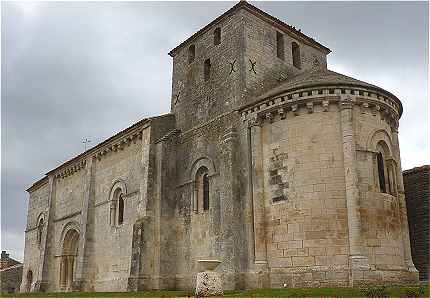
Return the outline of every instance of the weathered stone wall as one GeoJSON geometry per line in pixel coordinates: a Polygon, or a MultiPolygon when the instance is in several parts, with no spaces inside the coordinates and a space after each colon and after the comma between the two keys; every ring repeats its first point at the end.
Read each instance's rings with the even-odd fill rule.
{"type": "Polygon", "coordinates": [[[176,168],[177,173],[175,218],[177,218],[177,259],[176,264],[177,270],[177,288],[192,288],[195,282],[194,278],[197,271],[197,260],[211,258],[220,259],[223,263],[218,267],[224,276],[225,288],[236,288],[240,282],[238,275],[244,265],[240,261],[245,250],[243,243],[244,239],[243,216],[243,198],[237,186],[231,183],[240,183],[239,179],[235,178],[239,164],[235,155],[238,149],[233,149],[235,136],[231,140],[227,135],[232,132],[232,124],[237,123],[234,113],[206,123],[201,126],[186,132],[179,137],[176,149],[177,153],[176,168]],[[200,204],[198,211],[193,203],[195,183],[195,175],[200,166],[204,166],[209,170],[210,191],[209,196],[210,200],[209,209],[205,212],[200,204]]]}
{"type": "MultiPolygon", "coordinates": [[[[356,107],[354,113],[354,117],[358,119],[355,131],[357,138],[357,159],[358,183],[360,194],[360,214],[362,226],[362,232],[364,251],[365,255],[369,258],[369,264],[377,270],[384,270],[396,268],[399,270],[405,269],[404,254],[402,212],[397,194],[399,190],[395,189],[390,193],[382,193],[379,188],[376,158],[377,146],[378,142],[384,142],[388,147],[390,153],[386,158],[386,163],[392,160],[395,165],[397,175],[400,170],[400,162],[395,153],[398,149],[396,145],[391,127],[382,117],[382,113],[378,112],[368,108],[364,109],[356,107]]],[[[374,279],[382,279],[381,275],[375,275],[374,279]]]]}
{"type": "Polygon", "coordinates": [[[46,217],[49,207],[49,186],[47,178],[45,182],[31,191],[28,201],[27,224],[25,234],[24,260],[22,289],[24,290],[34,287],[34,283],[37,279],[40,263],[41,253],[38,238],[38,219],[43,217],[45,222],[44,227],[44,233],[46,233],[47,222],[46,217]],[[33,276],[32,285],[28,285],[26,277],[29,271],[31,271],[33,276]]]}
{"type": "Polygon", "coordinates": [[[18,293],[20,289],[22,274],[23,276],[23,266],[24,265],[20,264],[4,269],[0,270],[0,293],[18,293]]]}
{"type": "Polygon", "coordinates": [[[236,14],[225,19],[192,42],[196,48],[194,61],[188,64],[188,47],[182,48],[173,58],[172,89],[172,98],[171,102],[172,112],[176,115],[177,127],[185,131],[223,113],[231,111],[238,99],[241,84],[243,47],[242,42],[242,24],[240,16],[236,14]],[[204,61],[209,58],[211,65],[210,80],[204,81],[204,61]],[[221,44],[215,46],[213,34],[216,27],[221,27],[221,44]]]}
{"type": "Polygon", "coordinates": [[[199,259],[218,259],[222,261],[217,270],[223,277],[225,289],[263,287],[354,286],[366,283],[414,281],[416,274],[411,258],[397,131],[401,108],[396,98],[382,89],[326,70],[326,49],[275,22],[264,22],[262,15],[248,7],[226,16],[188,43],[197,46],[194,62],[188,63],[188,46],[180,48],[173,56],[172,113],[140,122],[49,173],[45,180],[30,188],[30,195],[24,271],[34,270],[35,290],[136,291],[146,289],[193,289],[199,259]],[[74,262],[73,284],[67,289],[60,289],[60,268],[65,232],[74,228],[79,234],[74,262]],[[197,173],[202,167],[206,167],[209,183],[209,209],[205,211],[197,200],[199,191],[197,173]],[[377,150],[384,150],[388,192],[381,194],[376,163],[377,150]],[[116,186],[121,189],[125,200],[123,224],[117,224],[112,214],[115,207],[113,196],[116,186]],[[43,210],[46,224],[40,250],[34,249],[37,233],[37,220],[43,210]],[[277,58],[275,33],[279,31],[284,34],[285,60],[277,58]],[[294,40],[300,45],[301,68],[293,66],[291,45],[294,40]],[[204,81],[204,61],[211,58],[210,78],[204,81]],[[214,45],[214,28],[221,28],[221,44],[214,45]],[[277,85],[276,89],[259,96],[277,85]],[[293,78],[292,87],[286,83],[293,78]]]}
{"type": "Polygon", "coordinates": [[[253,199],[265,201],[261,209],[265,220],[266,227],[263,239],[258,239],[259,242],[267,242],[267,263],[270,270],[270,287],[282,287],[285,283],[289,287],[312,286],[346,286],[348,282],[347,270],[348,266],[347,213],[345,195],[345,186],[340,129],[340,118],[338,109],[334,105],[326,113],[318,106],[311,115],[304,109],[300,109],[297,116],[289,112],[285,118],[275,117],[261,126],[253,128],[253,152],[261,162],[256,169],[255,190],[257,195],[253,199]],[[310,121],[315,125],[307,125],[310,121]]]}
{"type": "MultiPolygon", "coordinates": [[[[144,126],[138,139],[134,133],[102,154],[79,159],[76,164],[52,173],[52,191],[49,183],[30,189],[30,195],[26,244],[24,279],[28,270],[33,270],[33,285],[31,290],[35,289],[34,283],[44,281],[44,291],[60,291],[60,265],[65,233],[70,229],[75,229],[79,234],[79,241],[74,263],[74,289],[92,291],[126,291],[129,283],[133,242],[133,227],[136,222],[151,215],[152,201],[152,188],[153,156],[151,152],[151,143],[174,128],[174,116],[168,115],[152,119],[153,127],[149,125],[144,126]],[[124,199],[124,222],[120,225],[111,221],[112,192],[118,184],[123,185],[124,199]],[[41,248],[38,249],[37,221],[43,215],[45,220],[44,235],[48,234],[45,249],[43,238],[41,248]],[[46,255],[42,257],[42,250],[46,255]]],[[[23,282],[23,291],[28,290],[23,282]]],[[[153,264],[148,264],[147,268],[153,268],[153,264]]],[[[150,223],[146,228],[151,231],[150,223]]]]}
{"type": "MultiPolygon", "coordinates": [[[[139,141],[115,153],[111,153],[96,163],[95,170],[95,182],[94,239],[94,250],[92,254],[94,266],[93,271],[94,277],[94,283],[93,287],[95,291],[125,291],[129,274],[132,238],[132,228],[137,216],[137,212],[139,201],[139,192],[141,177],[140,173],[141,169],[141,157],[142,142],[139,141]],[[124,223],[121,225],[112,224],[110,218],[110,207],[109,200],[113,185],[120,181],[126,185],[127,193],[124,198],[124,223]]],[[[146,140],[146,134],[149,134],[149,128],[143,132],[142,140],[146,140]]]]}
{"type": "Polygon", "coordinates": [[[243,11],[242,15],[244,26],[244,75],[246,92],[242,99],[241,104],[245,104],[250,100],[274,87],[282,81],[289,79],[295,75],[309,70],[313,68],[327,68],[326,54],[320,51],[308,45],[307,45],[278,28],[266,22],[247,11],[243,11]],[[292,42],[296,42],[300,48],[301,68],[298,68],[293,65],[292,48],[292,42]],[[277,31],[283,35],[285,59],[277,58],[277,44],[276,35],[277,31]]]}
{"type": "Polygon", "coordinates": [[[428,280],[430,277],[430,166],[426,165],[421,167],[414,168],[403,172],[406,199],[409,223],[410,236],[412,255],[413,261],[419,273],[421,280],[428,280]]]}

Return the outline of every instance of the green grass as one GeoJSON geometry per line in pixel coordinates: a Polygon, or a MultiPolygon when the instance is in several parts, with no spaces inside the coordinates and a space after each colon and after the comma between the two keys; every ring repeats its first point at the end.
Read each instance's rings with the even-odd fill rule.
{"type": "MultiPolygon", "coordinates": [[[[223,297],[227,298],[248,297],[252,298],[275,297],[367,297],[365,291],[357,288],[305,288],[301,289],[267,289],[245,290],[226,291],[223,297]]],[[[103,292],[93,293],[40,293],[3,295],[2,297],[51,297],[78,298],[85,297],[89,298],[106,297],[139,297],[146,298],[189,297],[193,296],[187,296],[187,292],[183,291],[148,291],[146,292],[108,293],[101,293],[103,292]]],[[[419,286],[411,286],[407,287],[386,287],[386,293],[388,297],[399,297],[412,298],[415,296],[406,296],[407,293],[418,293],[419,286]]],[[[430,297],[430,288],[428,284],[427,286],[421,286],[423,293],[419,296],[414,297],[430,297]]]]}

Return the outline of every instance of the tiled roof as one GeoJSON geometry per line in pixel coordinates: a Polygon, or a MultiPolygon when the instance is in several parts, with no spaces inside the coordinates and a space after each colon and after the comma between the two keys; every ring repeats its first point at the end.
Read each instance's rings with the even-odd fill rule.
{"type": "Polygon", "coordinates": [[[281,83],[267,92],[259,96],[251,103],[246,105],[245,107],[252,105],[262,100],[287,92],[307,87],[338,85],[363,87],[373,89],[384,93],[388,95],[392,98],[402,107],[400,100],[393,94],[377,86],[350,77],[327,69],[318,69],[305,72],[297,75],[281,83]]]}
{"type": "Polygon", "coordinates": [[[171,50],[168,54],[173,57],[177,51],[185,45],[189,43],[199,36],[207,31],[216,24],[226,17],[234,14],[239,9],[243,8],[252,13],[256,16],[273,25],[277,25],[284,30],[300,39],[306,43],[310,45],[326,52],[326,55],[332,51],[330,49],[324,46],[294,27],[289,25],[254,6],[245,1],[240,1],[235,5],[211,22],[195,33],[190,37],[171,50]]]}
{"type": "Polygon", "coordinates": [[[32,188],[42,184],[46,182],[47,176],[62,167],[72,163],[80,158],[93,153],[117,137],[125,134],[135,128],[143,124],[152,120],[169,116],[173,115],[170,113],[152,117],[145,118],[137,122],[125,129],[119,132],[105,140],[95,146],[72,158],[64,162],[52,170],[45,174],[46,176],[40,179],[27,189],[27,191],[31,190],[32,188]]]}
{"type": "Polygon", "coordinates": [[[414,168],[403,171],[403,175],[406,175],[413,174],[421,172],[430,171],[430,165],[425,165],[418,167],[414,167],[414,168]]]}

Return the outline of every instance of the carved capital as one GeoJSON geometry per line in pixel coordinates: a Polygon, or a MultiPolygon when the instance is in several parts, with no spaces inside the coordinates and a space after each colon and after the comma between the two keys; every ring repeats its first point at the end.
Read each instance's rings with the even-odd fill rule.
{"type": "Polygon", "coordinates": [[[345,95],[347,96],[342,96],[340,101],[339,102],[339,106],[341,110],[344,109],[352,109],[353,105],[353,100],[351,96],[349,95],[345,95]]]}
{"type": "Polygon", "coordinates": [[[259,126],[263,125],[262,124],[262,122],[260,118],[257,114],[253,114],[248,121],[248,127],[259,126]]]}

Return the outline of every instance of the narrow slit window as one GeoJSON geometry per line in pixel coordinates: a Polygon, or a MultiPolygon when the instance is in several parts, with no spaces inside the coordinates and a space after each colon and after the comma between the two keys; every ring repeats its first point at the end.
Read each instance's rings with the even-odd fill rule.
{"type": "Polygon", "coordinates": [[[285,59],[284,42],[284,38],[282,33],[278,32],[276,32],[276,36],[277,52],[277,57],[283,60],[285,59]]]}
{"type": "Polygon", "coordinates": [[[190,45],[190,47],[188,49],[188,64],[192,63],[194,61],[195,57],[195,45],[190,45]]]}
{"type": "Polygon", "coordinates": [[[301,67],[301,60],[300,49],[299,45],[295,42],[292,42],[292,50],[293,64],[295,67],[300,69],[301,67]]]}
{"type": "Polygon", "coordinates": [[[121,225],[123,223],[124,217],[124,200],[122,195],[120,195],[118,201],[118,225],[121,225]]]}
{"type": "Polygon", "coordinates": [[[43,218],[41,218],[38,225],[38,236],[37,241],[38,239],[38,245],[40,246],[42,242],[43,225],[44,221],[43,220],[43,218]]]}
{"type": "Polygon", "coordinates": [[[204,63],[204,81],[208,81],[210,79],[211,71],[211,64],[210,59],[206,59],[204,63]]]}
{"type": "Polygon", "coordinates": [[[214,30],[214,45],[219,45],[221,42],[221,28],[219,27],[214,30]]]}
{"type": "Polygon", "coordinates": [[[203,179],[203,209],[205,210],[209,210],[209,181],[208,174],[204,174],[203,179]]]}
{"type": "Polygon", "coordinates": [[[384,164],[384,160],[383,156],[381,152],[378,152],[377,155],[377,161],[378,175],[380,191],[383,193],[386,193],[385,175],[384,164]]]}

